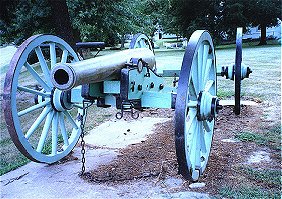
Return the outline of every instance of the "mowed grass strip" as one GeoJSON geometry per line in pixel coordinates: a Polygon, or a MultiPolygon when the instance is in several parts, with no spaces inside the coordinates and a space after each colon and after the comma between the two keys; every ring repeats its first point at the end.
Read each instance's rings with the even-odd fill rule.
{"type": "Polygon", "coordinates": [[[219,195],[221,195],[215,198],[227,198],[246,199],[256,198],[259,199],[280,199],[280,194],[279,190],[277,191],[270,190],[268,189],[262,188],[255,186],[242,185],[238,187],[230,186],[225,186],[221,189],[219,195]]]}
{"type": "Polygon", "coordinates": [[[236,136],[235,134],[235,138],[241,140],[239,141],[248,142],[254,142],[259,145],[264,146],[266,146],[277,151],[281,151],[281,124],[279,124],[270,129],[266,131],[263,131],[259,133],[247,132],[239,132],[236,136]]]}

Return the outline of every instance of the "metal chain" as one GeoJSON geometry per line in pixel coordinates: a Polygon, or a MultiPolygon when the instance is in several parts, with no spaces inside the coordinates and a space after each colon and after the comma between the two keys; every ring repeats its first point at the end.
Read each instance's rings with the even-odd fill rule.
{"type": "Polygon", "coordinates": [[[91,104],[86,106],[87,101],[84,100],[83,103],[83,111],[82,115],[80,115],[78,116],[81,123],[80,125],[81,129],[81,151],[82,157],[81,161],[82,165],[81,170],[81,175],[83,175],[85,171],[85,161],[86,163],[85,154],[86,153],[85,146],[85,141],[84,139],[85,133],[84,129],[86,120],[87,110],[93,103],[94,102],[89,103],[91,104]]]}
{"type": "Polygon", "coordinates": [[[81,121],[81,126],[80,124],[81,130],[81,153],[82,157],[81,161],[82,165],[81,170],[81,175],[83,175],[85,171],[85,148],[84,133],[84,123],[83,119],[84,121],[85,111],[85,104],[83,101],[83,114],[80,121],[81,121]]]}

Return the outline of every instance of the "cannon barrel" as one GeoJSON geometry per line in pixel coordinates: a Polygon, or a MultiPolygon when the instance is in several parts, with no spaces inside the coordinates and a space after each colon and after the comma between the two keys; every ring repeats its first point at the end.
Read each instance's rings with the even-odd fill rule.
{"type": "Polygon", "coordinates": [[[105,49],[105,42],[78,42],[77,44],[76,42],[76,47],[77,49],[84,48],[94,48],[98,49],[97,48],[101,49],[105,49]]]}
{"type": "Polygon", "coordinates": [[[61,90],[69,90],[75,87],[80,85],[92,83],[99,82],[112,79],[117,78],[120,74],[121,69],[129,62],[131,58],[140,58],[148,64],[151,69],[155,66],[155,60],[154,53],[150,50],[146,48],[139,48],[137,49],[130,49],[108,55],[81,61],[72,63],[58,63],[51,71],[51,81],[55,87],[61,90]]]}

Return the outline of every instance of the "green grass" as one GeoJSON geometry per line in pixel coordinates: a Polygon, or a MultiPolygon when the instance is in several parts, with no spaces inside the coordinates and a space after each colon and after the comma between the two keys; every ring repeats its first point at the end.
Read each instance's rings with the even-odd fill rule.
{"type": "Polygon", "coordinates": [[[280,192],[278,191],[267,190],[265,189],[259,188],[255,186],[245,186],[241,185],[240,187],[226,186],[223,187],[220,191],[220,196],[219,198],[227,197],[227,198],[246,199],[256,198],[261,199],[276,199],[280,198],[280,192]]]}
{"type": "Polygon", "coordinates": [[[30,163],[30,160],[22,155],[20,155],[16,157],[14,155],[13,157],[14,159],[10,162],[5,161],[7,160],[2,159],[2,155],[1,157],[0,168],[0,176],[10,171],[17,169],[17,168],[22,166],[28,163],[29,161],[30,163]]]}
{"type": "Polygon", "coordinates": [[[163,47],[163,43],[182,43],[182,41],[181,41],[178,39],[179,40],[175,39],[160,39],[162,40],[158,40],[154,43],[157,44],[159,47],[163,47]]]}
{"type": "Polygon", "coordinates": [[[268,169],[255,169],[250,167],[242,166],[238,169],[242,172],[242,174],[246,175],[249,179],[255,180],[257,182],[263,183],[269,185],[270,187],[274,187],[279,188],[281,183],[281,172],[280,170],[268,169]]]}
{"type": "MultiPolygon", "coordinates": [[[[259,43],[259,41],[248,41],[250,42],[243,41],[242,48],[255,48],[259,47],[257,48],[263,47],[258,45],[259,43]]],[[[236,48],[236,45],[234,41],[234,44],[227,44],[223,45],[223,44],[220,45],[216,45],[215,49],[217,50],[222,49],[232,49],[236,48]]],[[[268,40],[267,43],[267,45],[262,46],[265,47],[269,47],[278,46],[282,44],[280,43],[276,40],[268,40]]]]}
{"type": "Polygon", "coordinates": [[[254,142],[259,145],[264,146],[266,146],[272,149],[279,151],[281,150],[281,134],[280,136],[281,130],[281,125],[277,125],[273,127],[273,128],[261,133],[245,132],[241,132],[234,136],[241,141],[246,142],[254,142]]]}
{"type": "Polygon", "coordinates": [[[226,99],[224,98],[230,97],[234,95],[234,91],[230,90],[228,90],[218,89],[217,92],[217,97],[221,99],[226,99]]]}
{"type": "MultiPolygon", "coordinates": [[[[281,97],[281,46],[277,45],[269,45],[267,46],[253,46],[243,47],[243,51],[242,60],[244,64],[251,67],[253,73],[251,73],[249,78],[242,80],[241,92],[246,94],[249,98],[258,98],[259,100],[267,102],[267,101],[271,102],[271,106],[275,106],[280,107],[281,97]]],[[[235,47],[231,48],[221,49],[216,49],[216,63],[217,67],[232,65],[235,63],[235,47]]],[[[230,91],[234,91],[234,81],[228,80],[218,76],[218,90],[230,91]]],[[[276,115],[280,112],[277,108],[277,112],[276,115]]]]}
{"type": "Polygon", "coordinates": [[[249,180],[253,181],[255,185],[251,185],[246,182],[237,186],[225,186],[221,188],[219,192],[220,198],[224,197],[240,199],[255,198],[267,199],[270,198],[280,198],[280,194],[281,176],[281,172],[280,170],[262,169],[256,169],[249,167],[245,166],[241,166],[236,169],[239,172],[249,180]]]}
{"type": "Polygon", "coordinates": [[[0,152],[0,176],[8,172],[26,164],[26,163],[30,162],[30,160],[23,156],[17,149],[14,145],[12,141],[9,137],[3,138],[1,136],[0,147],[1,145],[0,152]]]}

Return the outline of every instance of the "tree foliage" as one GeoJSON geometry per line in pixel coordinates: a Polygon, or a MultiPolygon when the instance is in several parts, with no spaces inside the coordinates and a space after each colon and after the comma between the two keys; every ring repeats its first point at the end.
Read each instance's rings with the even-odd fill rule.
{"type": "Polygon", "coordinates": [[[34,34],[43,33],[53,33],[54,31],[51,24],[50,15],[50,7],[47,2],[47,0],[38,0],[34,1],[30,0],[15,0],[9,1],[3,0],[6,1],[6,5],[2,8],[5,12],[9,13],[9,16],[6,15],[7,19],[1,17],[0,22],[1,37],[0,42],[9,42],[13,41],[16,43],[20,43],[29,37],[34,34]]]}
{"type": "Polygon", "coordinates": [[[172,32],[188,37],[197,29],[208,29],[212,33],[216,32],[216,27],[218,19],[217,17],[219,12],[220,0],[207,1],[195,0],[171,0],[166,2],[168,6],[167,11],[170,16],[170,19],[164,18],[164,20],[169,20],[165,23],[164,21],[165,27],[163,28],[168,29],[172,32]]]}
{"type": "Polygon", "coordinates": [[[108,42],[109,44],[113,44],[119,39],[118,34],[124,34],[127,30],[128,23],[130,23],[131,18],[131,14],[128,10],[128,5],[124,4],[122,0],[115,0],[117,1],[109,0],[100,0],[96,1],[82,0],[72,0],[68,2],[68,6],[70,10],[70,16],[72,20],[73,27],[79,31],[81,39],[84,41],[102,40],[108,42]]]}
{"type": "Polygon", "coordinates": [[[278,23],[278,18],[282,19],[281,18],[281,0],[248,0],[250,1],[243,2],[246,11],[246,15],[245,15],[248,20],[249,23],[253,26],[259,26],[261,30],[261,37],[260,44],[262,45],[266,44],[266,29],[267,27],[276,26],[278,23]]]}
{"type": "Polygon", "coordinates": [[[242,0],[212,0],[208,1],[196,0],[167,0],[169,6],[168,10],[168,14],[173,16],[169,20],[166,27],[173,32],[188,37],[197,29],[206,29],[210,31],[215,39],[219,40],[223,38],[228,39],[234,39],[236,34],[236,28],[241,26],[245,28],[251,26],[260,26],[262,31],[261,44],[265,43],[266,27],[276,26],[278,22],[277,18],[281,18],[281,0],[248,0],[250,1],[242,0]]]}
{"type": "MultiPolygon", "coordinates": [[[[281,5],[280,0],[208,0],[210,1],[202,0],[59,0],[63,3],[67,4],[69,16],[72,26],[72,30],[77,40],[88,41],[104,41],[111,45],[123,40],[123,35],[127,33],[133,33],[142,32],[147,34],[153,36],[157,26],[161,25],[165,33],[174,33],[188,38],[196,29],[208,29],[213,36],[217,41],[223,38],[234,39],[235,35],[236,27],[260,26],[262,31],[262,40],[265,35],[265,31],[266,27],[277,25],[277,18],[281,18],[281,5]]],[[[19,43],[26,39],[31,35],[39,33],[58,34],[58,31],[55,19],[61,17],[68,17],[54,14],[53,0],[0,0],[0,43],[14,42],[19,43]]]]}

